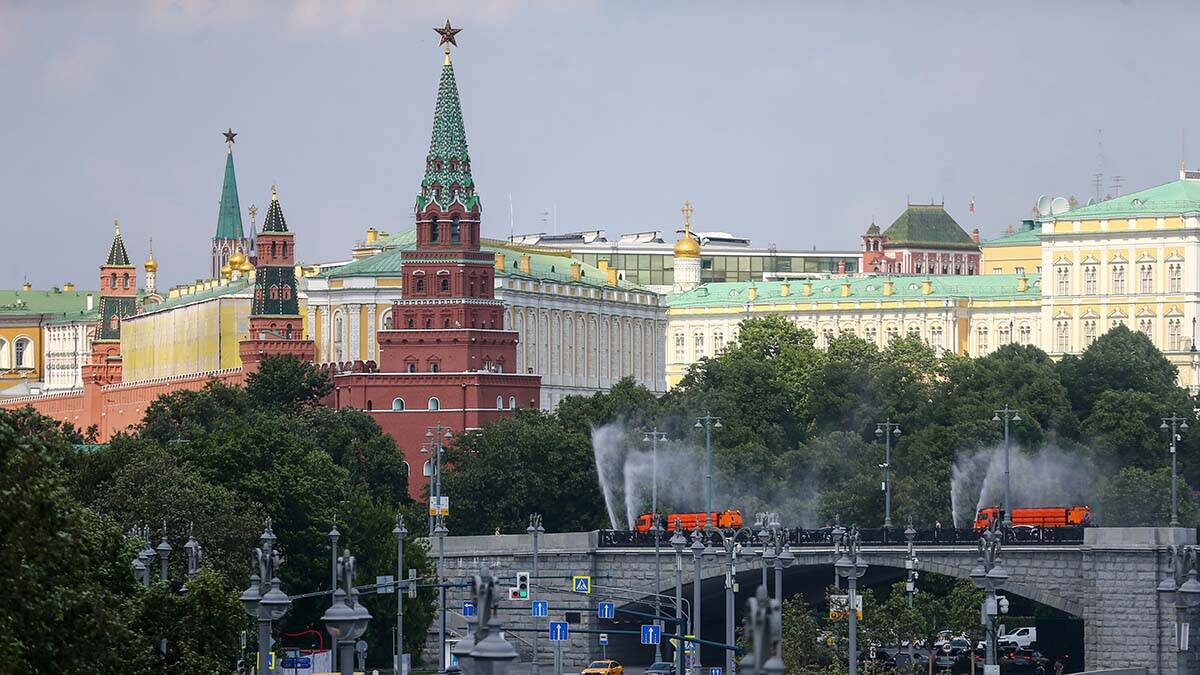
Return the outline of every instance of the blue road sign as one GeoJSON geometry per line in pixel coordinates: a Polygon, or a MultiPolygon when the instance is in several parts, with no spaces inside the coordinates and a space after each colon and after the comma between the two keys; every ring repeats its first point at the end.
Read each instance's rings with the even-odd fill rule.
{"type": "Polygon", "coordinates": [[[661,627],[653,624],[645,624],[641,626],[641,644],[649,645],[653,644],[656,645],[660,643],[661,639],[661,627]]]}
{"type": "Polygon", "coordinates": [[[598,618],[603,619],[613,619],[615,615],[615,607],[613,602],[602,602],[604,601],[598,603],[597,610],[598,618]]]}
{"type": "Polygon", "coordinates": [[[532,615],[534,617],[548,617],[548,601],[540,600],[534,600],[531,605],[532,615]]]}
{"type": "Polygon", "coordinates": [[[722,675],[724,670],[720,667],[711,667],[707,669],[707,675],[722,675]]]}
{"type": "Polygon", "coordinates": [[[476,614],[476,607],[474,602],[464,601],[462,604],[462,615],[465,617],[474,617],[476,614]]]}
{"type": "Polygon", "coordinates": [[[588,594],[590,593],[591,583],[591,576],[576,575],[572,577],[572,584],[574,592],[588,594]]]}
{"type": "Polygon", "coordinates": [[[310,657],[293,657],[291,658],[285,658],[280,661],[283,669],[310,669],[312,666],[312,662],[310,657]]]}
{"type": "Polygon", "coordinates": [[[568,640],[569,634],[569,628],[568,623],[564,621],[565,622],[549,622],[549,639],[552,641],[564,641],[568,640]]]}
{"type": "Polygon", "coordinates": [[[609,642],[609,638],[607,633],[599,633],[599,644],[602,646],[607,646],[609,642]]]}

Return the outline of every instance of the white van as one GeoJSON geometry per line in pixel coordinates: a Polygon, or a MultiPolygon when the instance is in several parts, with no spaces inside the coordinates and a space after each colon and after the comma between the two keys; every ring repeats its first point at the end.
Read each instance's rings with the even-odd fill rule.
{"type": "Polygon", "coordinates": [[[1037,641],[1036,627],[1021,627],[1009,633],[997,636],[997,645],[1014,645],[1024,649],[1028,648],[1037,641]]]}

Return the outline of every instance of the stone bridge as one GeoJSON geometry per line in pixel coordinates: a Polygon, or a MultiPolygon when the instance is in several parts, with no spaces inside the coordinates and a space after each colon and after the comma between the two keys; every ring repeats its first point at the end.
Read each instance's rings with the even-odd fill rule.
{"type": "MultiPolygon", "coordinates": [[[[1155,673],[1176,673],[1173,602],[1155,591],[1159,582],[1173,575],[1168,545],[1196,544],[1196,530],[1159,528],[1090,528],[1082,544],[1054,545],[1005,545],[1001,558],[1011,577],[1002,590],[1074,615],[1083,620],[1086,667],[1145,667],[1155,673]]],[[[550,603],[550,619],[562,620],[567,611],[580,613],[565,649],[568,666],[579,666],[602,653],[596,634],[577,629],[611,631],[608,655],[629,663],[648,662],[652,654],[635,638],[621,633],[648,621],[635,615],[618,614],[617,622],[596,619],[596,602],[610,599],[619,606],[645,611],[645,600],[656,591],[654,548],[600,548],[598,532],[542,534],[539,549],[539,573],[533,595],[550,603]],[[595,589],[590,596],[570,592],[571,575],[591,575],[595,589]]],[[[515,572],[532,570],[531,538],[526,535],[448,537],[445,542],[446,573],[449,578],[468,578],[487,565],[505,588],[515,583],[515,572]]],[[[833,580],[831,547],[793,546],[795,561],[784,573],[784,596],[806,591],[817,594],[833,580]]],[[[723,641],[725,562],[718,558],[701,562],[702,638],[723,641]]],[[[974,546],[917,544],[919,570],[965,579],[976,563],[977,551],[974,546]]],[[[864,545],[861,553],[870,567],[862,584],[884,583],[902,578],[907,553],[904,546],[864,545]]],[[[532,654],[533,632],[519,630],[534,628],[528,601],[501,600],[501,616],[524,661],[532,654]]],[[[739,614],[761,580],[761,566],[747,548],[738,559],[735,608],[739,614]]],[[[659,592],[674,596],[675,552],[665,544],[660,552],[659,592]]],[[[448,594],[448,625],[453,637],[461,634],[466,624],[459,611],[466,592],[453,588],[448,594]]],[[[695,564],[689,551],[681,557],[685,605],[690,605],[695,564]]],[[[551,652],[546,636],[546,619],[539,620],[539,660],[549,660],[551,652]]],[[[426,654],[436,654],[436,620],[426,654]]],[[[718,651],[704,652],[705,663],[718,663],[718,651]]]]}

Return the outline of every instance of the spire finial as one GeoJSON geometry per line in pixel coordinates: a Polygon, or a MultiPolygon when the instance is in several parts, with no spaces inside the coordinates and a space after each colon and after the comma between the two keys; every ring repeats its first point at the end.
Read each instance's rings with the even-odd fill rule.
{"type": "Polygon", "coordinates": [[[448,17],[443,27],[433,29],[441,36],[439,46],[444,45],[444,60],[443,65],[447,66],[451,64],[450,53],[450,45],[457,46],[456,36],[462,29],[453,28],[448,17]]]}
{"type": "Polygon", "coordinates": [[[271,190],[272,194],[271,198],[273,202],[274,201],[278,201],[277,187],[274,181],[273,181],[271,190]]]}
{"type": "Polygon", "coordinates": [[[227,146],[227,151],[231,153],[236,135],[238,135],[237,133],[232,131],[231,127],[226,130],[228,131],[221,133],[224,135],[227,146]]]}
{"type": "Polygon", "coordinates": [[[1186,157],[1185,152],[1186,148],[1185,139],[1185,129],[1181,129],[1181,159],[1180,170],[1185,172],[1186,168],[1186,157]]]}
{"type": "Polygon", "coordinates": [[[690,220],[692,213],[694,212],[694,208],[690,201],[685,200],[683,207],[680,209],[684,217],[683,226],[686,233],[690,234],[691,221],[690,220]]]}
{"type": "Polygon", "coordinates": [[[150,237],[148,243],[148,250],[149,258],[153,260],[153,241],[152,237],[150,237]]]}
{"type": "Polygon", "coordinates": [[[120,227],[118,218],[114,218],[114,232],[115,236],[120,236],[120,227]]]}
{"type": "Polygon", "coordinates": [[[257,206],[252,204],[248,209],[248,213],[251,219],[252,231],[256,222],[256,215],[258,211],[257,206]]]}

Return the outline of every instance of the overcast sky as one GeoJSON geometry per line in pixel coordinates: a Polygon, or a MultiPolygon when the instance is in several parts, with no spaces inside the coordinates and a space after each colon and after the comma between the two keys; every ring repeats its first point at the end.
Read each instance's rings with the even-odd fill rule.
{"type": "Polygon", "coordinates": [[[855,249],[872,217],[885,227],[912,201],[942,200],[959,223],[993,237],[1025,215],[1039,194],[1090,196],[1093,173],[1124,177],[1123,192],[1174,180],[1180,163],[1180,132],[1191,121],[1193,166],[1200,165],[1199,4],[1194,2],[610,2],[442,2],[169,0],[53,3],[0,0],[0,139],[9,160],[0,163],[0,234],[7,248],[0,285],[12,289],[26,277],[39,288],[71,280],[92,289],[118,215],[131,257],[140,262],[153,235],[162,286],[198,278],[209,269],[209,241],[215,229],[225,150],[220,131],[232,126],[241,205],[265,207],[274,179],[302,261],[341,260],[367,227],[408,228],[425,155],[442,55],[432,28],[449,16],[462,31],[454,58],[478,190],[484,206],[484,235],[508,236],[510,194],[518,233],[554,228],[538,214],[556,211],[558,231],[603,228],[611,233],[677,227],[681,202],[693,201],[697,228],[729,230],[781,248],[855,249]],[[1097,129],[1103,129],[1103,162],[1097,147],[1097,129]]]}

